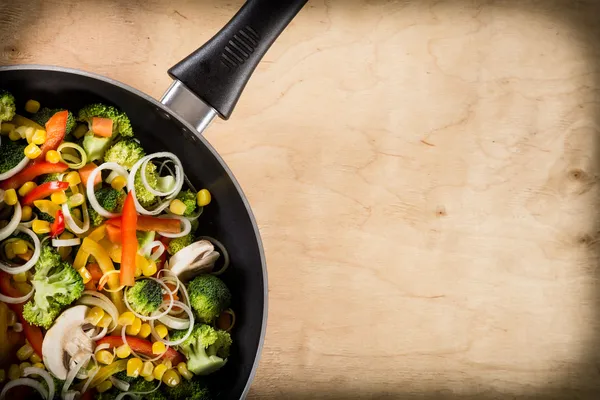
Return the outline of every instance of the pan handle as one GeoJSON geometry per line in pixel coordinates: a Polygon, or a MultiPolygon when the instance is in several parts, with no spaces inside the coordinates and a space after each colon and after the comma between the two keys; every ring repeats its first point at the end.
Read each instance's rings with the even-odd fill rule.
{"type": "Polygon", "coordinates": [[[201,100],[211,107],[225,120],[229,118],[248,80],[263,57],[273,43],[308,0],[248,0],[228,24],[203,46],[171,68],[168,72],[171,77],[179,81],[201,100]]]}

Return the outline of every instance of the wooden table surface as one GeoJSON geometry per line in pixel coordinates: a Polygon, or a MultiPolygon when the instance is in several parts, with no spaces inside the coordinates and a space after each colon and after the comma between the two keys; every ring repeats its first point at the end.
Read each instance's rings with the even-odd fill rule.
{"type": "MultiPolygon", "coordinates": [[[[468,1],[314,0],[305,8],[260,64],[230,121],[216,123],[206,134],[238,177],[254,209],[266,248],[270,285],[269,325],[262,360],[250,397],[259,399],[332,398],[465,399],[599,399],[600,393],[600,286],[598,266],[600,255],[600,1],[543,0],[468,1]]],[[[170,82],[165,70],[213,35],[241,5],[242,1],[138,1],[112,0],[75,2],[23,0],[0,0],[0,64],[41,63],[80,68],[113,77],[159,98],[170,82]]]]}

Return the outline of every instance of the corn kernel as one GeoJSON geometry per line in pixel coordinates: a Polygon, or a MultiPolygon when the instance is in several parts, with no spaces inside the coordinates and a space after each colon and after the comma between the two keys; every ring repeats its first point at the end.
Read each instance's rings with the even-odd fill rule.
{"type": "Polygon", "coordinates": [[[146,338],[150,335],[151,331],[151,328],[149,324],[145,323],[143,323],[138,334],[138,337],[145,339],[146,338]]]}
{"type": "Polygon", "coordinates": [[[108,328],[112,322],[112,318],[107,314],[105,314],[103,318],[100,321],[97,326],[103,328],[108,328]]]}
{"type": "Polygon", "coordinates": [[[162,363],[164,363],[167,368],[167,369],[171,369],[172,368],[172,364],[171,360],[166,360],[162,363]]]}
{"type": "Polygon", "coordinates": [[[144,362],[140,375],[143,377],[148,377],[153,375],[154,366],[152,362],[148,361],[147,361],[145,362],[144,362]]]}
{"type": "Polygon", "coordinates": [[[104,310],[101,308],[97,306],[95,306],[88,311],[86,317],[87,322],[88,322],[93,325],[97,326],[100,321],[101,321],[105,314],[104,310]]]}
{"type": "Polygon", "coordinates": [[[33,113],[31,114],[38,112],[40,108],[40,104],[38,101],[29,99],[31,100],[29,100],[27,101],[24,108],[28,113],[33,113]]]}
{"type": "Polygon", "coordinates": [[[84,136],[85,134],[88,130],[88,126],[83,124],[79,124],[73,132],[73,135],[78,139],[84,136]]]}
{"type": "Polygon", "coordinates": [[[154,377],[152,373],[151,375],[144,377],[144,380],[150,382],[154,380],[154,377]]]}
{"type": "Polygon", "coordinates": [[[30,159],[34,159],[41,155],[41,150],[35,143],[31,143],[25,147],[24,152],[25,156],[26,156],[30,159]]]}
{"type": "MultiPolygon", "coordinates": [[[[27,282],[27,276],[26,272],[22,272],[14,275],[13,276],[14,281],[20,283],[27,282]]],[[[13,251],[15,251],[15,254],[24,254],[22,253],[17,253],[17,252],[14,248],[16,242],[14,243],[13,244],[13,251]]]]}
{"type": "Polygon", "coordinates": [[[18,349],[16,354],[18,359],[21,361],[24,361],[28,359],[32,356],[34,352],[32,346],[28,344],[26,344],[22,346],[22,347],[18,349]]]}
{"type": "Polygon", "coordinates": [[[178,385],[181,381],[181,378],[179,374],[173,369],[169,369],[171,370],[166,371],[163,376],[162,379],[163,383],[164,383],[170,387],[174,387],[178,385]]]}
{"type": "Polygon", "coordinates": [[[10,259],[14,259],[15,258],[15,254],[14,252],[12,243],[9,243],[4,246],[4,251],[6,258],[10,259]]]}
{"type": "Polygon", "coordinates": [[[64,178],[64,181],[68,182],[70,186],[75,186],[82,182],[79,173],[76,171],[71,171],[73,172],[69,172],[64,178]]]}
{"type": "Polygon", "coordinates": [[[211,193],[206,189],[201,189],[197,194],[197,205],[201,207],[207,206],[211,201],[211,193]]]}
{"type": "Polygon", "coordinates": [[[160,364],[154,368],[153,375],[155,379],[160,380],[161,380],[168,368],[163,364],[160,364]]]}
{"type": "Polygon", "coordinates": [[[48,162],[54,164],[59,162],[60,160],[60,154],[55,150],[50,150],[46,153],[45,160],[48,162]]]}
{"type": "Polygon", "coordinates": [[[80,209],[78,208],[71,210],[71,212],[73,217],[80,221],[82,220],[82,213],[80,209]]]}
{"type": "Polygon", "coordinates": [[[30,181],[25,183],[19,188],[18,192],[21,197],[25,196],[32,190],[37,187],[37,184],[34,182],[30,181]]]}
{"type": "Polygon", "coordinates": [[[186,380],[190,380],[193,378],[193,374],[189,371],[185,362],[180,362],[177,366],[177,370],[181,376],[185,378],[186,380]]]}
{"type": "Polygon", "coordinates": [[[111,389],[113,386],[112,382],[109,380],[105,380],[96,386],[96,390],[100,393],[103,393],[111,389]]]}
{"type": "Polygon", "coordinates": [[[163,353],[166,351],[166,347],[164,343],[160,342],[154,342],[152,345],[152,353],[156,355],[158,355],[163,353]]]}
{"type": "Polygon", "coordinates": [[[141,319],[136,317],[133,323],[130,325],[126,327],[126,331],[127,335],[134,336],[138,335],[139,332],[142,324],[141,319]]]}
{"type": "Polygon", "coordinates": [[[15,189],[10,189],[5,191],[4,196],[4,200],[7,205],[11,206],[15,205],[18,201],[17,195],[15,189]]]}
{"type": "Polygon", "coordinates": [[[182,215],[184,214],[186,210],[186,206],[185,205],[182,201],[178,199],[173,199],[175,200],[172,200],[169,206],[170,211],[174,214],[178,215],[182,215]]]}
{"type": "Polygon", "coordinates": [[[9,132],[9,139],[13,141],[16,141],[22,139],[21,135],[15,130],[13,130],[9,132]]]}
{"type": "Polygon", "coordinates": [[[119,316],[118,323],[119,325],[124,326],[132,325],[136,318],[134,314],[132,312],[128,311],[123,313],[119,316]]]}
{"type": "Polygon", "coordinates": [[[18,126],[15,131],[19,133],[21,137],[22,138],[26,139],[28,143],[31,143],[31,137],[33,136],[34,132],[35,131],[33,127],[22,126],[18,126]]]}
{"type": "Polygon", "coordinates": [[[34,352],[29,359],[32,364],[37,364],[42,362],[42,359],[39,355],[34,352]]]}
{"type": "Polygon", "coordinates": [[[144,266],[142,266],[142,274],[147,277],[152,276],[157,272],[157,267],[155,262],[151,260],[151,261],[144,266]]]}
{"type": "MultiPolygon", "coordinates": [[[[21,255],[26,253],[28,249],[27,243],[24,240],[20,239],[18,240],[17,240],[12,243],[13,247],[13,252],[17,255],[21,255]]],[[[22,273],[22,277],[25,279],[20,281],[21,282],[25,282],[26,280],[26,275],[22,273]]],[[[15,276],[15,280],[18,281],[16,277],[15,276]]]]}
{"type": "Polygon", "coordinates": [[[7,321],[7,325],[10,327],[12,327],[16,324],[17,320],[17,317],[15,312],[11,310],[9,310],[7,321]]]}
{"type": "Polygon", "coordinates": [[[127,365],[127,376],[131,377],[136,378],[139,376],[143,366],[143,363],[141,359],[137,358],[132,358],[128,360],[127,365]]]}
{"type": "Polygon", "coordinates": [[[3,383],[6,379],[6,371],[4,369],[0,369],[0,383],[3,383]]]}
{"type": "Polygon", "coordinates": [[[125,177],[119,175],[112,180],[110,184],[113,189],[120,191],[126,186],[127,182],[125,178],[125,177]]]}
{"type": "Polygon", "coordinates": [[[46,131],[44,130],[36,129],[31,138],[31,142],[37,145],[40,145],[46,142],[46,131]]]}
{"type": "Polygon", "coordinates": [[[168,330],[165,325],[159,324],[155,326],[155,328],[156,332],[161,339],[163,339],[167,336],[168,332],[168,330]]]}
{"type": "Polygon", "coordinates": [[[38,220],[34,220],[32,224],[32,230],[37,234],[42,234],[49,233],[50,231],[50,224],[48,221],[38,220]]]}
{"type": "Polygon", "coordinates": [[[32,208],[29,206],[23,206],[22,209],[21,221],[28,221],[32,219],[33,213],[32,208]]]}
{"type": "Polygon", "coordinates": [[[31,367],[32,365],[31,363],[27,362],[22,362],[19,366],[21,375],[23,375],[25,369],[31,367]]]}
{"type": "Polygon", "coordinates": [[[45,365],[41,362],[37,362],[39,363],[35,363],[31,366],[33,367],[43,369],[45,369],[45,365]]]}
{"type": "Polygon", "coordinates": [[[14,130],[16,127],[14,124],[10,123],[2,123],[0,126],[0,133],[5,134],[7,134],[14,130]]]}
{"type": "Polygon", "coordinates": [[[57,191],[59,192],[52,193],[51,196],[51,201],[57,204],[61,205],[67,202],[68,199],[64,191],[57,191]]]}
{"type": "Polygon", "coordinates": [[[21,371],[18,364],[11,364],[9,368],[8,375],[9,380],[15,380],[21,377],[21,371]]]}
{"type": "Polygon", "coordinates": [[[107,350],[101,350],[96,353],[96,357],[97,361],[103,364],[107,365],[111,364],[114,360],[114,354],[111,352],[107,350]]]}
{"type": "Polygon", "coordinates": [[[91,281],[92,277],[90,272],[84,267],[83,267],[78,270],[78,271],[83,280],[83,283],[86,284],[91,281]]]}
{"type": "Polygon", "coordinates": [[[129,346],[125,344],[123,344],[117,348],[116,353],[117,357],[122,358],[126,358],[130,356],[131,352],[131,350],[129,346]]]}

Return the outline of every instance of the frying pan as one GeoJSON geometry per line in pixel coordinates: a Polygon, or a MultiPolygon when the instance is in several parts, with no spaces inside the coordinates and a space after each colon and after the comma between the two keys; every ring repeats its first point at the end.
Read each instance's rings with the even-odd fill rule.
{"type": "Polygon", "coordinates": [[[245,398],[256,370],[265,334],[267,311],[267,277],[265,259],[258,229],[248,202],[234,176],[219,155],[201,134],[216,116],[225,119],[229,118],[250,76],[270,46],[308,0],[248,0],[226,26],[204,45],[167,71],[174,81],[160,102],[143,93],[115,80],[86,72],[53,66],[21,65],[0,67],[0,86],[12,92],[20,105],[32,98],[49,107],[61,107],[76,110],[91,102],[103,102],[111,104],[125,111],[131,119],[134,131],[148,152],[167,150],[179,156],[190,180],[198,188],[204,187],[210,190],[214,200],[200,218],[200,228],[203,235],[210,235],[223,242],[231,257],[231,266],[223,276],[233,295],[232,308],[236,311],[237,320],[233,335],[234,344],[228,362],[224,368],[209,377],[207,381],[215,398],[224,399],[245,398]]]}

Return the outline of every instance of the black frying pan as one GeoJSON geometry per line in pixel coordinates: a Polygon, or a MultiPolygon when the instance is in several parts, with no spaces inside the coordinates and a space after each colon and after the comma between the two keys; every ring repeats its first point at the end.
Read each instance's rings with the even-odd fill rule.
{"type": "Polygon", "coordinates": [[[174,83],[160,102],[122,83],[97,75],[75,70],[49,66],[23,65],[0,67],[0,86],[12,92],[21,106],[32,97],[48,107],[66,107],[74,111],[87,104],[100,101],[112,104],[126,112],[130,118],[136,135],[149,153],[166,149],[178,155],[190,180],[198,187],[207,187],[215,199],[200,218],[201,232],[223,241],[230,254],[232,265],[223,277],[233,293],[233,308],[238,316],[233,334],[234,344],[227,366],[207,379],[215,398],[224,399],[244,398],[247,393],[256,370],[265,332],[267,311],[267,280],[265,260],[258,229],[246,198],[231,172],[218,154],[200,134],[215,116],[228,119],[250,76],[270,46],[308,0],[249,0],[230,22],[206,44],[169,70],[174,83]]]}

